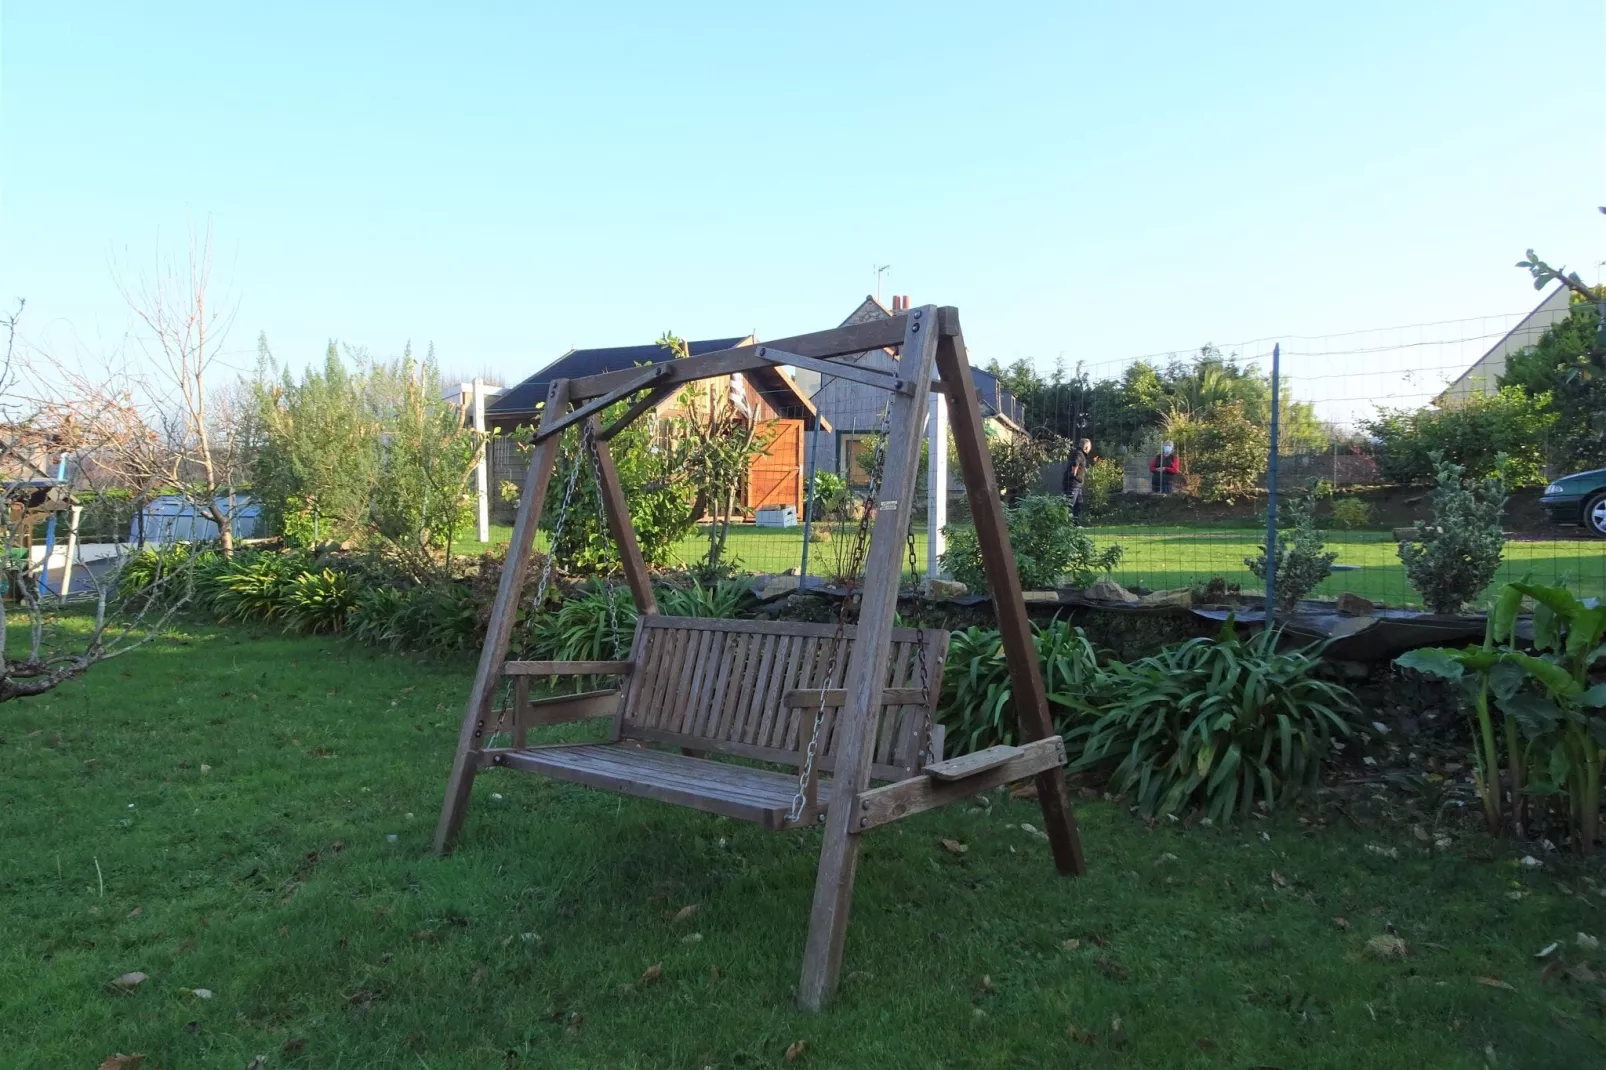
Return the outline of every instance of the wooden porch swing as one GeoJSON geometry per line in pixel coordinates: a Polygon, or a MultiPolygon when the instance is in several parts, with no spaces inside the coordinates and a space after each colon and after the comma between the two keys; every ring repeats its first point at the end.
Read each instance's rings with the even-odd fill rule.
{"type": "Polygon", "coordinates": [[[1064,778],[1064,745],[1053,729],[983,430],[983,419],[955,308],[924,306],[889,319],[551,384],[448,783],[435,844],[438,854],[450,850],[462,825],[475,773],[486,766],[518,769],[614,793],[645,797],[784,830],[823,824],[824,834],[798,999],[804,1009],[817,1009],[834,991],[839,972],[862,832],[1027,776],[1034,777],[1054,860],[1061,873],[1080,875],[1086,868],[1064,778]],[[778,365],[801,367],[881,387],[888,392],[879,483],[859,534],[863,573],[858,626],[660,616],[607,443],[633,420],[691,381],[778,365]],[[944,394],[1011,677],[1021,744],[943,759],[941,726],[934,720],[948,633],[893,627],[922,435],[931,391],[944,394]],[[562,432],[577,424],[582,436],[573,476],[588,456],[605,518],[639,616],[629,657],[618,661],[508,661],[507,650],[562,432]],[[608,742],[529,746],[529,728],[601,717],[613,718],[608,742]],[[620,687],[531,700],[533,677],[619,676],[620,687]],[[899,371],[890,375],[832,359],[885,347],[899,350],[899,371]],[[598,417],[608,406],[639,394],[622,419],[604,429],[598,417]],[[493,710],[496,692],[511,679],[512,705],[493,710]],[[771,768],[725,761],[721,756],[755,760],[771,768]],[[490,745],[505,730],[508,745],[490,745]]]}

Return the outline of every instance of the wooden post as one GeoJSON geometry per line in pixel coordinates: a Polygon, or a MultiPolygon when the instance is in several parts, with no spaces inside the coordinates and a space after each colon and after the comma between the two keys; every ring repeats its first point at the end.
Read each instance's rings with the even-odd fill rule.
{"type": "Polygon", "coordinates": [[[600,438],[601,428],[598,415],[589,418],[596,454],[599,491],[610,534],[620,553],[624,573],[638,613],[642,615],[653,615],[658,612],[649,574],[640,551],[609,444],[600,438]]]}
{"type": "MultiPolygon", "coordinates": [[[[936,358],[938,371],[945,386],[955,444],[1009,670],[1017,722],[1023,740],[1030,742],[1056,734],[1047,707],[1045,689],[1004,518],[998,485],[986,444],[979,400],[965,350],[956,308],[941,309],[942,328],[936,358]]],[[[1056,767],[1038,774],[1035,781],[1055,864],[1062,873],[1081,876],[1087,868],[1063,770],[1056,767]]]]}
{"type": "Polygon", "coordinates": [[[912,384],[911,394],[892,394],[882,478],[863,579],[856,637],[843,685],[849,699],[838,715],[835,769],[798,996],[802,1008],[815,1011],[833,994],[839,976],[859,849],[857,795],[868,786],[884,685],[888,675],[893,623],[902,571],[901,562],[913,507],[920,443],[927,416],[927,402],[936,352],[938,317],[934,305],[908,313],[900,358],[900,377],[912,384]]]}
{"type": "MultiPolygon", "coordinates": [[[[488,624],[485,641],[466,708],[435,838],[435,853],[443,854],[451,849],[464,818],[481,745],[477,736],[483,731],[500,678],[517,612],[517,603],[527,575],[546,493],[558,454],[560,438],[554,435],[535,446],[521,496],[520,504],[488,624]]],[[[562,420],[569,406],[569,380],[559,379],[551,384],[543,413],[543,426],[562,420]]]]}

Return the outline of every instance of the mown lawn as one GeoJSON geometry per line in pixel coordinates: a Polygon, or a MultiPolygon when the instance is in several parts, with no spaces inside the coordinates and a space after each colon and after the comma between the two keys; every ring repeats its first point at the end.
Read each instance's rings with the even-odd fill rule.
{"type": "Polygon", "coordinates": [[[145,1054],[144,1067],[319,1067],[773,1067],[801,1040],[803,1067],[1586,1067],[1606,1061],[1606,953],[1576,949],[1576,932],[1606,937],[1599,870],[1545,854],[1544,869],[1520,868],[1514,852],[1454,824],[1447,849],[1425,845],[1407,824],[1361,827],[1314,812],[1228,829],[1147,828],[1114,804],[1092,803],[1080,811],[1093,872],[1080,881],[1053,874],[1033,804],[1005,798],[923,815],[872,835],[862,864],[842,995],[823,1015],[801,1015],[792,1002],[819,840],[816,833],[773,835],[729,821],[508,774],[481,776],[461,850],[439,861],[428,850],[469,667],[374,653],[344,643],[198,625],[45,697],[0,712],[0,1066],[93,1067],[115,1052],[145,1054]],[[1573,976],[1533,957],[1555,940],[1573,976]],[[1378,956],[1367,942],[1397,934],[1406,954],[1378,956]],[[111,982],[134,970],[149,978],[127,993],[111,982]]]}
{"type": "MultiPolygon", "coordinates": [[[[1245,557],[1254,557],[1264,540],[1264,529],[1236,529],[1216,527],[1094,527],[1090,530],[1098,547],[1117,542],[1126,552],[1112,577],[1126,586],[1142,585],[1156,590],[1192,586],[1218,576],[1248,592],[1261,592],[1262,586],[1245,565],[1245,557]]],[[[1420,598],[1410,587],[1388,531],[1324,531],[1327,548],[1338,551],[1337,566],[1348,566],[1325,580],[1311,597],[1332,598],[1345,591],[1393,606],[1420,606],[1420,598]]],[[[1537,582],[1568,585],[1582,597],[1606,597],[1606,541],[1579,538],[1507,542],[1502,566],[1491,588],[1529,575],[1537,582]]],[[[802,529],[761,529],[748,526],[732,530],[727,549],[749,571],[776,573],[801,566],[802,529]]],[[[810,548],[810,575],[831,574],[838,555],[851,541],[851,532],[810,548]]],[[[697,562],[706,551],[706,537],[683,540],[675,550],[681,563],[697,562]]],[[[922,572],[925,568],[926,531],[915,528],[916,557],[922,572]]],[[[510,538],[510,528],[492,528],[492,545],[499,548],[510,538]]],[[[461,553],[482,553],[481,543],[459,540],[455,548],[461,553]]]]}

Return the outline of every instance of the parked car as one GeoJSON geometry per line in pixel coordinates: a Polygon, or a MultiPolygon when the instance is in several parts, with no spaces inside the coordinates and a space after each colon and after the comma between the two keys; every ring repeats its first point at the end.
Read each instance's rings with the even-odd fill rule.
{"type": "Polygon", "coordinates": [[[1554,523],[1569,525],[1581,525],[1593,536],[1606,538],[1606,467],[1567,475],[1549,484],[1540,500],[1554,523]]]}

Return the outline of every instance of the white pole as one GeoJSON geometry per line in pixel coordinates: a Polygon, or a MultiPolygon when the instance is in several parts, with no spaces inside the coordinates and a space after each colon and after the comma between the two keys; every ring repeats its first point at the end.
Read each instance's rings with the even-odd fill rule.
{"type": "MultiPolygon", "coordinates": [[[[74,505],[70,508],[68,540],[62,578],[58,589],[60,600],[65,601],[70,593],[73,567],[77,556],[79,527],[82,510],[81,506],[74,505]]],[[[46,562],[46,571],[48,571],[48,562],[46,562]]]]}
{"type": "Polygon", "coordinates": [[[927,481],[927,556],[926,569],[928,577],[940,576],[939,557],[945,549],[942,529],[946,522],[948,469],[947,464],[947,447],[948,421],[945,396],[933,391],[929,398],[928,439],[929,447],[927,481]]]}
{"type": "Polygon", "coordinates": [[[475,378],[472,383],[473,421],[474,430],[478,433],[481,448],[479,462],[476,468],[478,541],[483,544],[490,542],[489,516],[489,485],[490,441],[486,436],[485,383],[479,378],[475,378]]]}

